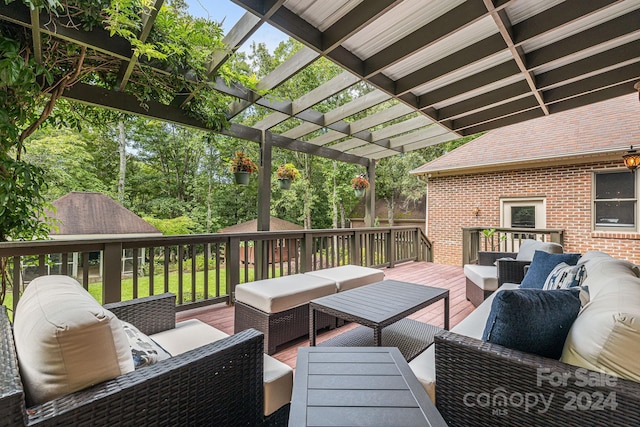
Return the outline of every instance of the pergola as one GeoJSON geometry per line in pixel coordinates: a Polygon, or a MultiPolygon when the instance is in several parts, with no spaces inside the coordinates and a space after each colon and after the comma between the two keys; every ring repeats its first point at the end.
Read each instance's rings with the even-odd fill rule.
{"type": "MultiPolygon", "coordinates": [[[[430,0],[232,0],[247,11],[223,39],[234,52],[266,21],[306,46],[259,82],[255,91],[214,78],[217,70],[229,57],[227,53],[215,53],[208,64],[209,86],[235,99],[228,106],[227,116],[232,125],[222,133],[261,144],[261,166],[259,176],[258,229],[269,230],[271,151],[274,146],[366,166],[372,186],[366,201],[368,220],[374,221],[375,160],[633,92],[640,76],[640,0],[430,0]],[[260,94],[276,87],[322,56],[342,67],[345,71],[299,98],[288,102],[260,94]],[[373,89],[363,96],[324,114],[313,107],[363,81],[373,89]],[[255,105],[272,110],[268,116],[251,127],[233,121],[241,112],[255,105]],[[392,106],[354,121],[352,116],[384,102],[392,106]],[[302,123],[281,134],[274,131],[275,125],[294,119],[302,123]]],[[[36,56],[40,52],[43,33],[103,52],[122,62],[117,84],[112,89],[78,83],[64,93],[64,98],[207,130],[207,125],[185,114],[183,106],[194,96],[193,92],[174,94],[171,103],[149,102],[146,109],[125,90],[138,60],[127,41],[111,37],[102,28],[88,32],[59,25],[47,14],[38,14],[18,2],[0,5],[0,19],[31,28],[36,56]]],[[[146,40],[163,0],[155,1],[155,11],[144,22],[139,38],[146,40]]]]}

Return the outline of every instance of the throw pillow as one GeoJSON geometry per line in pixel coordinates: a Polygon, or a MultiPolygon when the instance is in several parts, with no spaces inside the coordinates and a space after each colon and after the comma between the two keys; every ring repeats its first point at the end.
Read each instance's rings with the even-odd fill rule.
{"type": "Polygon", "coordinates": [[[505,347],[555,359],[560,358],[569,329],[575,320],[581,307],[579,295],[579,288],[555,290],[523,289],[505,290],[497,293],[492,303],[491,311],[486,324],[482,339],[488,342],[501,345],[505,347]]]}
{"type": "Polygon", "coordinates": [[[575,265],[580,257],[580,254],[565,253],[561,254],[554,254],[536,250],[532,261],[526,274],[520,286],[523,289],[529,288],[542,289],[548,276],[554,268],[554,267],[563,262],[569,265],[575,265]]]}
{"type": "Polygon", "coordinates": [[[131,351],[135,368],[136,369],[154,364],[159,361],[167,359],[171,357],[171,354],[149,337],[143,333],[133,325],[125,321],[121,321],[124,330],[131,348],[131,351]]]}
{"type": "Polygon", "coordinates": [[[544,284],[543,289],[547,290],[556,289],[564,289],[572,287],[581,286],[582,283],[586,275],[586,270],[584,265],[571,266],[563,262],[557,265],[556,265],[548,276],[544,284]]]}
{"type": "Polygon", "coordinates": [[[563,248],[561,244],[550,242],[543,242],[531,239],[526,239],[521,241],[516,258],[516,260],[521,261],[532,261],[536,250],[544,251],[550,253],[563,253],[563,248]]]}

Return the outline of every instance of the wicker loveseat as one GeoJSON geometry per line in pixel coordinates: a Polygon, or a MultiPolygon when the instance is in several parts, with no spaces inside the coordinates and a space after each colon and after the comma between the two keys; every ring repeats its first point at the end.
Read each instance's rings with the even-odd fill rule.
{"type": "MultiPolygon", "coordinates": [[[[268,417],[264,417],[263,358],[263,334],[255,330],[247,330],[115,378],[38,405],[26,407],[25,390],[21,377],[12,328],[5,307],[0,307],[0,364],[2,368],[0,387],[0,426],[41,425],[82,426],[168,425],[173,426],[234,426],[287,425],[289,405],[285,405],[268,417]]],[[[170,293],[104,306],[121,320],[129,322],[146,334],[155,334],[175,327],[175,296],[170,293]]]]}
{"type": "Polygon", "coordinates": [[[560,360],[539,356],[483,341],[479,339],[496,294],[505,290],[518,288],[518,284],[506,283],[454,329],[436,336],[430,355],[433,371],[425,372],[425,364],[429,363],[428,357],[410,363],[426,388],[430,384],[438,408],[450,426],[476,426],[480,425],[503,426],[523,425],[532,426],[566,425],[573,426],[625,426],[640,425],[640,326],[640,281],[638,268],[625,261],[612,258],[605,254],[594,251],[584,254],[578,263],[586,266],[586,278],[582,284],[589,288],[590,302],[583,307],[569,331],[560,360]],[[435,387],[426,380],[431,373],[436,380],[435,387]]]}

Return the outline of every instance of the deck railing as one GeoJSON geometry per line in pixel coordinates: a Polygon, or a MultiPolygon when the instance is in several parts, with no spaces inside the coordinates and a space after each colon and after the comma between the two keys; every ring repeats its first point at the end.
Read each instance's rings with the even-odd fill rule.
{"type": "Polygon", "coordinates": [[[432,260],[432,245],[419,227],[404,227],[388,227],[270,232],[201,234],[194,235],[78,240],[58,240],[0,243],[0,257],[8,258],[12,282],[17,285],[8,291],[8,306],[15,308],[25,285],[35,277],[50,274],[72,275],[103,304],[171,291],[177,295],[178,310],[222,302],[231,303],[235,286],[240,283],[350,264],[378,267],[393,267],[397,262],[432,260]]]}
{"type": "Polygon", "coordinates": [[[472,227],[462,228],[463,237],[462,265],[477,263],[478,255],[478,251],[486,251],[517,252],[521,241],[525,239],[533,239],[541,241],[548,241],[563,244],[564,233],[564,229],[546,229],[512,228],[472,227]],[[485,233],[482,232],[486,230],[490,230],[493,232],[485,233]]]}

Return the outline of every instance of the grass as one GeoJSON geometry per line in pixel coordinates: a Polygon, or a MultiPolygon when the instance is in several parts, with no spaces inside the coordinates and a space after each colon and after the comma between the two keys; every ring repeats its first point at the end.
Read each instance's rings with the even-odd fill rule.
{"type": "MultiPolygon", "coordinates": [[[[218,296],[227,294],[226,283],[226,269],[222,268],[220,271],[220,276],[219,293],[216,292],[216,269],[209,270],[208,298],[214,298],[218,296]]],[[[192,283],[191,272],[183,272],[183,301],[176,301],[180,303],[192,301],[192,283]]],[[[133,278],[123,278],[121,282],[121,300],[124,301],[133,299],[133,278]]],[[[204,271],[196,271],[196,278],[195,301],[204,299],[204,271]]],[[[168,276],[168,291],[179,296],[179,275],[177,271],[171,271],[168,276]]],[[[150,276],[138,277],[138,297],[144,297],[150,295],[149,290],[150,276]]],[[[154,275],[153,295],[161,294],[165,292],[164,273],[154,275]]],[[[102,282],[89,283],[89,292],[96,300],[102,304],[102,282]]],[[[9,289],[3,303],[10,311],[10,318],[12,318],[13,299],[13,295],[9,289]]],[[[254,281],[254,273],[253,269],[248,269],[248,281],[254,281]]],[[[244,272],[241,272],[240,282],[244,282],[244,272]]]]}

